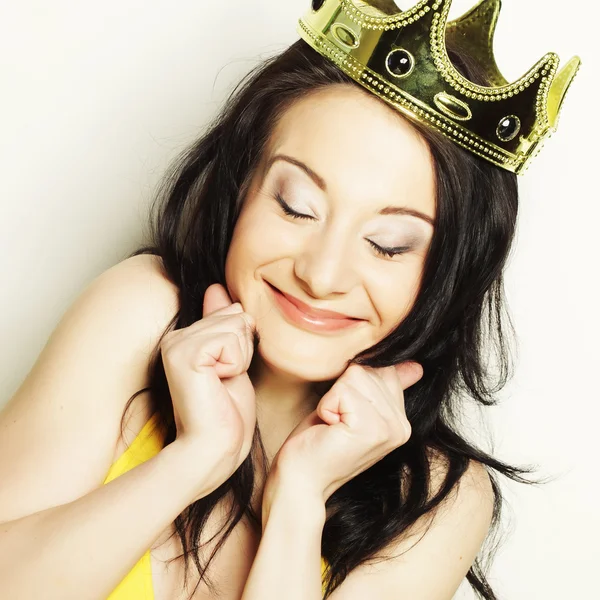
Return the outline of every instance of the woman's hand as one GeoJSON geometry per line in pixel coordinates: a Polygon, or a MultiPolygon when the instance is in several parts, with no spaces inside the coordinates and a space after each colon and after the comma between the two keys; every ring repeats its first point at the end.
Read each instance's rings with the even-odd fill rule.
{"type": "Polygon", "coordinates": [[[247,456],[250,451],[256,423],[255,391],[247,373],[254,351],[253,333],[255,326],[252,316],[244,312],[240,303],[233,303],[222,284],[212,284],[207,288],[203,302],[203,318],[185,328],[169,332],[162,340],[161,349],[163,364],[172,399],[177,434],[175,442],[187,448],[191,463],[202,466],[197,471],[203,477],[202,488],[203,495],[211,492],[231,476],[247,456]]]}
{"type": "Polygon", "coordinates": [[[306,417],[289,435],[273,461],[272,472],[278,482],[285,481],[323,497],[324,501],[345,483],[377,462],[391,451],[407,442],[411,434],[411,426],[406,416],[403,391],[418,381],[423,373],[421,365],[411,360],[394,366],[376,369],[351,364],[321,399],[315,410],[306,417]]]}

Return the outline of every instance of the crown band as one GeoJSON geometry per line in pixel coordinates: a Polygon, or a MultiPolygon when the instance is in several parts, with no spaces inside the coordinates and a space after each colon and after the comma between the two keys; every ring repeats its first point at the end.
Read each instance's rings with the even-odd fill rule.
{"type": "Polygon", "coordinates": [[[573,57],[556,76],[559,60],[555,53],[548,53],[516,82],[508,83],[498,69],[493,53],[493,35],[501,5],[500,0],[483,0],[459,19],[449,22],[447,18],[452,0],[422,0],[411,9],[392,15],[385,15],[367,0],[361,2],[365,7],[360,9],[350,0],[313,0],[311,9],[298,21],[297,32],[310,46],[335,64],[353,79],[406,116],[440,132],[471,152],[509,171],[522,174],[540,150],[545,140],[555,132],[564,97],[581,64],[579,57],[573,57]],[[463,49],[475,58],[493,86],[487,87],[477,85],[464,77],[451,62],[446,47],[447,41],[463,49]]]}

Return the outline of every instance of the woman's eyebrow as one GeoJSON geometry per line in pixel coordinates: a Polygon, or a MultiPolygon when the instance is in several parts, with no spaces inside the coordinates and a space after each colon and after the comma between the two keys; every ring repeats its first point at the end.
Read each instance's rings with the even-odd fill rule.
{"type": "MultiPolygon", "coordinates": [[[[327,192],[327,186],[325,180],[306,164],[299,160],[291,156],[279,153],[272,156],[268,162],[266,168],[267,173],[275,161],[280,160],[285,161],[298,167],[306,173],[316,184],[322,191],[327,192]]],[[[404,215],[413,216],[422,219],[434,227],[434,220],[429,216],[413,208],[398,206],[388,206],[379,210],[377,214],[386,215],[404,215]]]]}
{"type": "Polygon", "coordinates": [[[266,170],[268,172],[273,163],[278,160],[282,160],[290,163],[298,167],[308,174],[322,191],[327,192],[327,186],[325,180],[313,170],[304,163],[288,155],[282,154],[275,154],[268,162],[266,170]]]}

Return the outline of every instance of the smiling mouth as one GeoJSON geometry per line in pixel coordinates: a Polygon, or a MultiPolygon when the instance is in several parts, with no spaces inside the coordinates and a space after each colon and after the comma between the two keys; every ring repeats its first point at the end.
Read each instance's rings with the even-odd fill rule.
{"type": "Polygon", "coordinates": [[[291,301],[277,288],[264,280],[280,313],[287,322],[301,329],[324,335],[335,335],[348,330],[352,330],[367,322],[365,319],[346,317],[331,318],[317,317],[312,316],[304,312],[291,301]]]}
{"type": "Polygon", "coordinates": [[[361,321],[365,320],[344,315],[342,313],[330,315],[326,313],[331,311],[325,311],[325,314],[320,313],[317,309],[307,308],[309,309],[304,308],[303,304],[292,296],[283,292],[265,280],[265,282],[272,290],[276,294],[291,304],[301,313],[307,318],[312,320],[319,321],[361,321]]]}

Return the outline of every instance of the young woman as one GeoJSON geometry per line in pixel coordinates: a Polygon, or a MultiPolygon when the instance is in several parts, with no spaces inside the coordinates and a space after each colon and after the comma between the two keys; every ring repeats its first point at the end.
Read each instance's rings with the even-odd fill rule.
{"type": "MultiPolygon", "coordinates": [[[[489,406],[508,378],[510,365],[503,312],[503,271],[514,237],[518,202],[516,175],[460,147],[435,129],[401,115],[301,40],[255,69],[232,95],[208,131],[174,164],[154,205],[150,243],[98,277],[64,315],[28,376],[0,416],[0,594],[2,598],[171,600],[221,598],[227,600],[405,599],[450,599],[465,576],[480,598],[494,599],[479,551],[498,525],[502,500],[494,471],[526,484],[525,469],[504,464],[462,438],[457,422],[466,398],[489,406]],[[487,367],[489,347],[497,349],[497,380],[487,367]]],[[[455,48],[449,55],[458,71],[478,86],[491,83],[466,53],[455,48]]],[[[369,2],[392,15],[390,2],[369,2]]]]}

